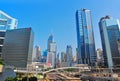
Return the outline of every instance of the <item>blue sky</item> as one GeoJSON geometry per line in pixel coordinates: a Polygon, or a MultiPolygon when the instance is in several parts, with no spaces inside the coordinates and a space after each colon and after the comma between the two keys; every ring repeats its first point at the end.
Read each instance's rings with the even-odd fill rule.
{"type": "Polygon", "coordinates": [[[57,48],[58,52],[65,51],[67,45],[71,45],[73,49],[73,50],[75,54],[75,48],[77,47],[76,28],[75,14],[76,10],[83,8],[85,8],[91,10],[92,19],[94,31],[95,40],[96,48],[101,48],[101,44],[100,40],[99,29],[98,24],[99,20],[102,16],[109,15],[115,18],[120,19],[120,4],[119,6],[120,0],[0,0],[0,9],[2,10],[11,16],[17,19],[18,19],[18,28],[31,27],[32,27],[33,30],[35,35],[34,41],[34,45],[38,44],[40,45],[42,50],[46,49],[47,47],[47,40],[51,32],[52,34],[53,32],[54,39],[57,44],[57,48]]]}

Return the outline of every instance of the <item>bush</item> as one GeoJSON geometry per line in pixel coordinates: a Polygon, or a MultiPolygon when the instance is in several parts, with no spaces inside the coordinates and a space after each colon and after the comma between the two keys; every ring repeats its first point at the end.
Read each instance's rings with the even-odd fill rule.
{"type": "Polygon", "coordinates": [[[27,81],[27,77],[23,77],[22,80],[23,81],[27,81]]]}
{"type": "Polygon", "coordinates": [[[30,80],[28,81],[37,81],[37,78],[35,77],[29,77],[31,78],[24,77],[23,76],[22,81],[27,81],[28,78],[30,80]]]}
{"type": "Polygon", "coordinates": [[[29,81],[37,81],[37,78],[35,77],[31,77],[30,76],[29,81]]]}
{"type": "Polygon", "coordinates": [[[67,68],[69,69],[65,69],[65,71],[72,72],[76,71],[75,70],[74,68],[67,68]]]}
{"type": "Polygon", "coordinates": [[[18,81],[13,77],[7,77],[5,81],[18,81]]]}
{"type": "Polygon", "coordinates": [[[0,60],[0,65],[5,65],[5,63],[1,57],[0,60]]]}

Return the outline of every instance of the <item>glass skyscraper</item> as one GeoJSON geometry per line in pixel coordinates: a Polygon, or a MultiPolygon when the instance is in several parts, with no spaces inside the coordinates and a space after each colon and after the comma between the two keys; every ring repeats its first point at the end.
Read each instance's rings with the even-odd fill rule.
{"type": "Polygon", "coordinates": [[[51,33],[48,39],[47,48],[49,52],[50,50],[50,43],[54,42],[53,41],[53,35],[51,33]]]}
{"type": "Polygon", "coordinates": [[[7,14],[0,10],[0,58],[2,53],[3,44],[5,37],[4,39],[5,35],[6,30],[16,29],[17,27],[18,21],[14,18],[13,18],[7,14]]]}
{"type": "Polygon", "coordinates": [[[76,22],[77,36],[77,58],[78,64],[83,64],[94,65],[96,61],[96,59],[95,46],[94,39],[93,30],[91,16],[90,10],[84,9],[80,9],[82,10],[77,10],[76,15],[76,22]]]}
{"type": "Polygon", "coordinates": [[[118,45],[119,47],[118,42],[119,38],[120,39],[119,25],[119,21],[116,19],[114,19],[109,16],[104,16],[106,17],[102,17],[99,22],[99,26],[101,38],[103,51],[105,65],[108,67],[111,67],[120,65],[120,55],[118,45]]]}

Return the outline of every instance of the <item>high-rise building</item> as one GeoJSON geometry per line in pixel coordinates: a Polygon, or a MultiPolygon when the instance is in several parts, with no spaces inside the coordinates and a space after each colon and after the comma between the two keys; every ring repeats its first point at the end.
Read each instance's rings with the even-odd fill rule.
{"type": "Polygon", "coordinates": [[[16,29],[17,27],[18,22],[17,21],[15,18],[13,18],[7,14],[0,10],[0,58],[2,53],[3,44],[5,37],[4,39],[5,35],[6,30],[16,29]]]}
{"type": "Polygon", "coordinates": [[[34,35],[32,29],[30,28],[20,28],[22,29],[7,30],[6,33],[4,42],[4,46],[2,52],[2,57],[6,64],[8,65],[12,65],[16,67],[25,67],[23,68],[27,67],[28,64],[31,64],[32,60],[32,56],[33,44],[34,35]]]}
{"type": "Polygon", "coordinates": [[[95,45],[93,31],[91,16],[90,10],[84,9],[80,9],[82,10],[77,10],[76,15],[76,23],[77,37],[77,60],[78,64],[83,64],[94,65],[96,61],[96,60],[95,45]]]}
{"type": "Polygon", "coordinates": [[[102,17],[99,22],[100,35],[101,35],[102,46],[104,58],[105,65],[108,67],[111,67],[120,65],[120,54],[118,48],[118,39],[120,39],[119,25],[119,21],[116,19],[114,19],[109,16],[104,16],[106,17],[102,17]]]}
{"type": "Polygon", "coordinates": [[[41,51],[40,46],[35,46],[35,48],[33,50],[33,55],[32,53],[33,57],[32,55],[32,61],[36,62],[40,60],[41,56],[41,51]]]}
{"type": "Polygon", "coordinates": [[[65,52],[61,52],[61,62],[66,62],[67,61],[66,57],[66,53],[65,52]]]}
{"type": "Polygon", "coordinates": [[[48,53],[48,52],[47,48],[46,50],[44,50],[42,55],[43,57],[47,57],[48,53]]]}
{"type": "Polygon", "coordinates": [[[47,64],[48,63],[52,65],[52,67],[55,67],[56,62],[55,61],[55,54],[52,52],[48,52],[47,60],[47,64]]]}
{"type": "Polygon", "coordinates": [[[53,35],[51,33],[48,39],[48,42],[47,47],[48,51],[52,50],[50,48],[50,43],[54,42],[53,41],[53,35]]]}
{"type": "Polygon", "coordinates": [[[73,58],[73,55],[72,48],[69,44],[68,46],[67,44],[66,53],[67,62],[72,62],[73,58]]]}
{"type": "Polygon", "coordinates": [[[61,63],[59,57],[60,59],[59,54],[58,52],[56,59],[56,68],[60,68],[61,67],[61,63]]]}
{"type": "Polygon", "coordinates": [[[44,50],[42,56],[42,62],[45,63],[46,63],[47,60],[48,50],[44,50]]]}
{"type": "Polygon", "coordinates": [[[55,67],[56,67],[56,42],[53,41],[53,35],[50,35],[48,39],[48,52],[47,61],[49,64],[50,62],[52,66],[55,67]]]}

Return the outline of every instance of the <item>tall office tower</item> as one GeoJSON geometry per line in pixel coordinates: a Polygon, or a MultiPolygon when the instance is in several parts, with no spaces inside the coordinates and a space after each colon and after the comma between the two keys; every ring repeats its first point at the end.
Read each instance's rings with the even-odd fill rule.
{"type": "Polygon", "coordinates": [[[90,10],[84,9],[80,9],[82,10],[77,10],[76,15],[76,23],[77,37],[77,58],[78,64],[83,64],[94,65],[96,61],[96,60],[95,45],[93,31],[91,16],[90,10]]]}
{"type": "Polygon", "coordinates": [[[48,39],[48,52],[47,61],[49,64],[50,62],[52,66],[55,67],[56,67],[56,42],[53,41],[53,35],[50,35],[48,39]]]}
{"type": "Polygon", "coordinates": [[[120,39],[119,25],[119,21],[116,19],[114,19],[109,16],[104,16],[106,17],[102,17],[99,22],[99,26],[101,38],[103,51],[105,63],[106,66],[107,64],[107,67],[111,67],[120,65],[120,54],[118,48],[118,42],[117,44],[118,39],[120,39]]]}
{"type": "Polygon", "coordinates": [[[32,55],[32,61],[36,62],[40,60],[41,56],[41,51],[40,46],[35,46],[35,48],[33,50],[33,55],[32,53],[33,57],[32,55]]]}
{"type": "Polygon", "coordinates": [[[61,62],[66,62],[67,61],[66,58],[66,53],[65,52],[61,52],[61,62]]]}
{"type": "Polygon", "coordinates": [[[23,68],[27,67],[28,64],[31,64],[32,60],[32,56],[33,44],[34,35],[32,29],[30,28],[20,28],[22,29],[7,30],[6,33],[5,37],[3,50],[2,53],[2,57],[6,64],[8,65],[12,65],[16,67],[23,67],[23,68]]]}
{"type": "Polygon", "coordinates": [[[0,9],[0,58],[2,53],[3,44],[5,37],[4,39],[6,30],[16,29],[17,27],[17,23],[18,23],[16,19],[14,18],[13,18],[2,11],[0,9]]]}
{"type": "Polygon", "coordinates": [[[47,48],[49,52],[50,50],[50,45],[53,41],[53,35],[51,33],[48,39],[48,41],[47,48]]]}
{"type": "Polygon", "coordinates": [[[73,56],[72,47],[69,45],[67,45],[66,52],[67,62],[72,62],[73,58],[73,56]]]}

